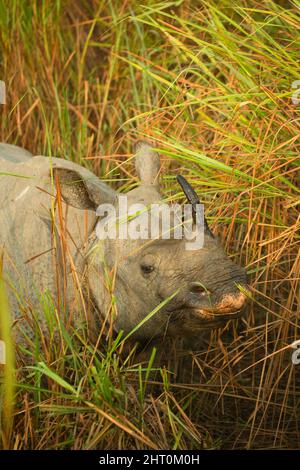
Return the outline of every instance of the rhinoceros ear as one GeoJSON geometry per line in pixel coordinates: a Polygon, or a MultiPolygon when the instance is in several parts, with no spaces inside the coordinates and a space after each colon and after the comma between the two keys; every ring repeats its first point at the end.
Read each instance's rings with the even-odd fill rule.
{"type": "Polygon", "coordinates": [[[79,209],[96,210],[97,205],[92,198],[86,183],[81,175],[76,171],[70,169],[64,168],[54,168],[53,171],[54,181],[56,186],[57,192],[61,194],[63,200],[68,204],[74,207],[79,209]]]}
{"type": "Polygon", "coordinates": [[[154,146],[147,142],[143,141],[138,141],[135,146],[135,161],[136,171],[139,178],[142,184],[147,185],[157,185],[158,187],[159,182],[158,180],[160,168],[160,158],[158,154],[155,150],[154,146]]]}

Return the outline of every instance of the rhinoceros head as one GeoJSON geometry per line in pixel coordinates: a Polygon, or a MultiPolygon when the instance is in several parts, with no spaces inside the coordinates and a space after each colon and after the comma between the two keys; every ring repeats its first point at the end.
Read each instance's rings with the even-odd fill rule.
{"type": "MultiPolygon", "coordinates": [[[[122,330],[127,334],[139,325],[134,334],[135,339],[144,340],[166,336],[195,336],[200,330],[216,328],[241,315],[246,299],[245,291],[247,287],[245,270],[231,261],[209,229],[205,219],[202,234],[202,246],[196,249],[187,249],[187,240],[185,236],[178,238],[171,235],[166,239],[160,226],[155,238],[137,238],[133,236],[141,213],[133,213],[132,217],[127,217],[127,236],[121,235],[119,230],[110,232],[110,237],[99,240],[97,229],[92,233],[86,255],[87,279],[90,297],[101,314],[112,321],[115,330],[122,330]],[[144,321],[150,311],[154,314],[144,321]]],[[[149,144],[142,142],[137,147],[135,162],[140,185],[126,194],[128,208],[135,204],[147,205],[150,216],[153,210],[151,204],[160,204],[163,200],[159,187],[160,158],[149,144]]],[[[178,181],[192,206],[198,201],[195,192],[183,178],[179,176],[178,181]]],[[[83,205],[89,207],[92,198],[87,195],[84,187],[81,187],[83,205]]],[[[117,195],[114,204],[117,216],[119,215],[120,198],[125,196],[117,195]]],[[[171,217],[171,233],[177,221],[176,214],[171,217]]],[[[98,212],[102,221],[105,210],[98,212]]],[[[119,227],[123,223],[118,217],[119,227]]]]}
{"type": "MultiPolygon", "coordinates": [[[[134,335],[135,339],[145,341],[164,336],[196,336],[201,330],[216,328],[241,315],[247,295],[246,271],[231,261],[209,229],[204,218],[202,234],[202,245],[196,249],[188,249],[186,236],[177,239],[173,232],[177,222],[176,211],[170,219],[170,236],[166,238],[160,224],[155,236],[135,237],[137,225],[141,231],[149,228],[149,219],[140,221],[143,213],[136,210],[126,217],[127,226],[126,237],[122,231],[108,229],[109,236],[99,239],[97,228],[91,233],[85,255],[86,284],[89,291],[89,299],[101,315],[102,320],[106,318],[116,331],[123,330],[126,335],[136,328],[134,335]],[[147,314],[151,312],[155,312],[152,316],[147,314]]],[[[161,204],[163,200],[159,186],[160,158],[151,145],[143,142],[137,146],[135,161],[140,185],[126,194],[127,208],[137,204],[146,205],[149,215],[153,211],[152,204],[161,204]]],[[[60,172],[63,196],[66,201],[80,208],[95,210],[96,206],[92,188],[82,182],[74,186],[66,183],[72,183],[75,177],[67,172],[60,172]]],[[[179,176],[178,180],[192,207],[198,202],[196,194],[184,178],[179,176]]],[[[125,196],[116,193],[113,204],[119,225],[119,229],[123,222],[120,217],[120,199],[125,196]]],[[[99,225],[105,218],[103,214],[111,208],[104,205],[98,207],[99,225]]]]}

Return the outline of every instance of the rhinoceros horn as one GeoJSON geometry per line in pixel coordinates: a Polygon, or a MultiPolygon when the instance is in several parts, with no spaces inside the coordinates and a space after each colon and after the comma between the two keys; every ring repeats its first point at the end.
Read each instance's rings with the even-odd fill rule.
{"type": "MultiPolygon", "coordinates": [[[[188,201],[192,206],[194,217],[194,221],[196,217],[197,205],[197,204],[201,204],[198,196],[196,192],[182,175],[177,175],[177,180],[181,187],[188,201]]],[[[213,236],[212,232],[211,232],[206,219],[204,215],[204,227],[206,231],[207,231],[213,236]]]]}

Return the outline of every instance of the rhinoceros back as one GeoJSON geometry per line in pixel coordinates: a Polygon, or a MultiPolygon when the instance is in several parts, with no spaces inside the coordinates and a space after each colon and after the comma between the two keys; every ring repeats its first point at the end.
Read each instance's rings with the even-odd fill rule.
{"type": "MultiPolygon", "coordinates": [[[[74,288],[66,278],[74,279],[74,265],[76,270],[76,256],[86,241],[95,224],[95,212],[80,210],[62,203],[63,220],[54,209],[55,193],[54,183],[51,179],[51,168],[56,166],[71,168],[75,168],[91,180],[97,178],[92,173],[76,164],[62,159],[39,156],[32,157],[30,153],[16,147],[1,144],[0,149],[0,250],[3,254],[4,277],[7,282],[10,303],[16,331],[22,330],[28,335],[32,335],[32,331],[28,327],[29,321],[24,316],[24,312],[33,312],[35,320],[30,322],[45,331],[46,321],[43,310],[46,295],[50,294],[55,301],[64,302],[67,288],[69,295],[75,299],[74,288]],[[64,231],[64,243],[60,236],[64,231]]],[[[96,192],[101,193],[103,183],[95,181],[96,192]]],[[[15,335],[19,338],[19,332],[15,335]]]]}
{"type": "Polygon", "coordinates": [[[29,152],[28,151],[17,146],[4,143],[0,143],[0,158],[1,160],[5,160],[12,163],[21,163],[26,161],[32,157],[33,155],[29,152]]]}

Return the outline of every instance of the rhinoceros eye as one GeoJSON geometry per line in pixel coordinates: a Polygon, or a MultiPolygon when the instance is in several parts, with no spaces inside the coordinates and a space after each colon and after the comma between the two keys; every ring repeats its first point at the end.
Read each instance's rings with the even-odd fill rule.
{"type": "Polygon", "coordinates": [[[155,271],[159,264],[159,260],[157,256],[156,256],[152,253],[146,253],[140,260],[140,267],[141,271],[144,276],[148,276],[155,271]]]}
{"type": "Polygon", "coordinates": [[[154,271],[155,267],[152,265],[145,264],[141,264],[141,269],[142,273],[147,275],[148,274],[152,273],[154,271]]]}

